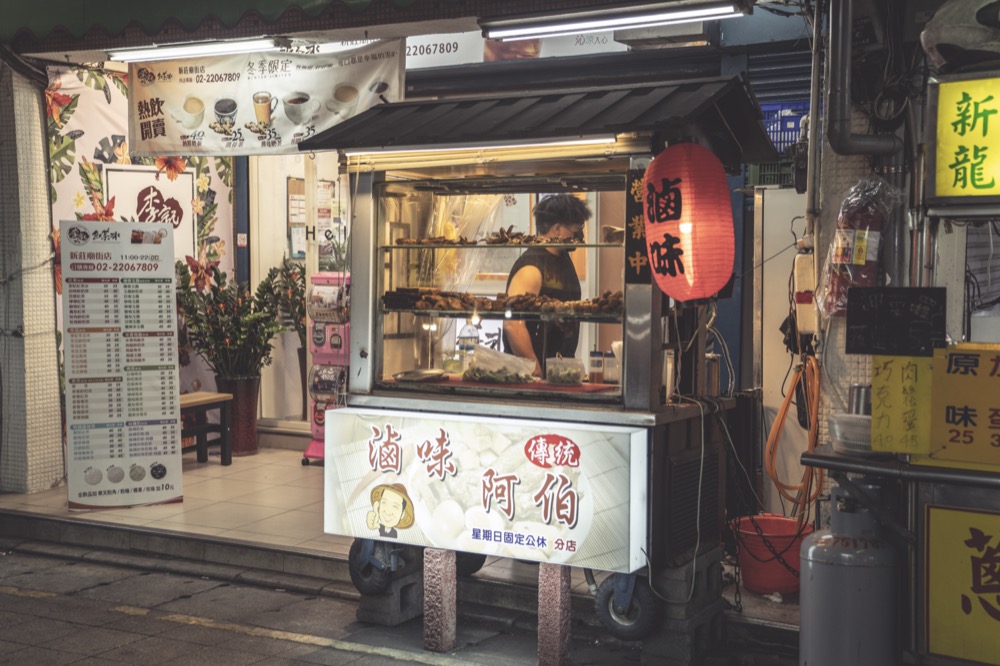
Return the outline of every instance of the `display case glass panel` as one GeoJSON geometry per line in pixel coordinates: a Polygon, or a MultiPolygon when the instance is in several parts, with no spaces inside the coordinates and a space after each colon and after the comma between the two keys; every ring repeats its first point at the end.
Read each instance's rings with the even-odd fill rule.
{"type": "Polygon", "coordinates": [[[500,393],[507,397],[616,403],[621,401],[621,362],[611,350],[621,348],[625,312],[623,255],[624,197],[622,190],[572,192],[592,213],[578,237],[536,229],[532,213],[536,204],[552,194],[567,194],[556,184],[552,191],[518,191],[516,182],[503,189],[493,182],[486,192],[467,185],[459,189],[432,182],[382,182],[376,189],[376,266],[380,266],[377,277],[376,334],[381,354],[375,360],[376,386],[381,389],[470,395],[500,393]],[[541,293],[508,294],[508,278],[521,257],[540,275],[541,293]],[[513,329],[525,326],[539,361],[514,354],[513,329]],[[579,281],[579,298],[566,298],[575,289],[553,290],[549,266],[558,266],[565,282],[579,281]]]}

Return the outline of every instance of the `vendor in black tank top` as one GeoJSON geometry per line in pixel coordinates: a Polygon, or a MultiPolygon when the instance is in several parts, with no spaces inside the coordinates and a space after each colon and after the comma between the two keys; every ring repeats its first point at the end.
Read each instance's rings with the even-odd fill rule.
{"type": "MultiPolygon", "coordinates": [[[[512,296],[528,293],[545,296],[565,301],[580,300],[582,287],[569,254],[574,248],[553,248],[539,246],[530,248],[520,256],[511,269],[507,283],[507,295],[512,296]]],[[[545,359],[557,356],[575,357],[579,336],[579,324],[575,321],[554,322],[522,321],[511,320],[504,323],[503,334],[504,351],[535,361],[534,375],[543,377],[545,359]]],[[[582,242],[584,225],[592,215],[586,203],[573,195],[559,194],[542,199],[534,208],[536,233],[557,242],[582,242]]]]}

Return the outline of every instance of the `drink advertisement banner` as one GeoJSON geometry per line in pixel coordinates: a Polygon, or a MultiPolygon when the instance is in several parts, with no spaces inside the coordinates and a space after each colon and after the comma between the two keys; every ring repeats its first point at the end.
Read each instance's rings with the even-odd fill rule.
{"type": "Polygon", "coordinates": [[[132,155],[249,155],[297,153],[297,143],[377,104],[402,100],[404,79],[404,41],[391,39],[329,54],[303,54],[287,52],[271,52],[136,63],[129,64],[129,144],[132,155]]]}
{"type": "Polygon", "coordinates": [[[68,493],[70,509],[105,508],[179,501],[183,494],[182,475],[176,305],[172,226],[168,224],[122,223],[87,221],[64,221],[60,222],[62,272],[64,285],[62,302],[64,331],[68,493]]]}
{"type": "Polygon", "coordinates": [[[647,434],[645,429],[494,418],[346,408],[326,412],[326,459],[337,461],[325,467],[324,531],[333,534],[620,572],[632,572],[645,565],[646,525],[647,434]]]}

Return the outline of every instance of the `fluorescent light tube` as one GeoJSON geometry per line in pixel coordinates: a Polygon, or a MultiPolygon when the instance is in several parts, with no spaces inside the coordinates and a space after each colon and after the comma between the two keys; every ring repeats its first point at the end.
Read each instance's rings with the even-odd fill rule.
{"type": "Polygon", "coordinates": [[[700,7],[691,6],[645,12],[634,12],[615,14],[609,11],[606,16],[594,15],[562,19],[554,18],[550,19],[538,18],[530,20],[504,19],[492,24],[485,22],[483,33],[488,38],[506,41],[542,37],[546,37],[621,29],[629,29],[677,24],[689,22],[737,17],[746,13],[734,3],[724,3],[700,7]]]}
{"type": "Polygon", "coordinates": [[[616,138],[613,134],[604,136],[584,137],[576,139],[541,141],[528,141],[521,143],[509,142],[500,142],[465,145],[459,144],[437,144],[429,147],[369,148],[347,149],[343,150],[345,156],[349,157],[362,155],[385,154],[411,154],[462,151],[476,151],[496,149],[502,149],[543,148],[552,147],[609,144],[616,142],[616,138]]]}
{"type": "Polygon", "coordinates": [[[107,55],[111,61],[131,62],[139,62],[159,60],[167,60],[187,58],[245,53],[275,51],[282,47],[277,40],[270,38],[262,38],[252,40],[207,42],[183,44],[175,44],[145,48],[110,50],[107,55]]]}

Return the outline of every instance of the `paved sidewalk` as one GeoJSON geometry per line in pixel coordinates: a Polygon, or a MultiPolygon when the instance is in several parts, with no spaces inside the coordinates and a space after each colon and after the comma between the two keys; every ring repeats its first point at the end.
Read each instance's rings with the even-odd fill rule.
{"type": "MultiPolygon", "coordinates": [[[[217,564],[212,571],[167,572],[159,559],[109,553],[107,559],[124,558],[120,563],[96,562],[81,557],[93,549],[79,549],[76,558],[72,547],[37,544],[32,553],[32,545],[0,541],[0,664],[212,664],[361,664],[374,666],[401,664],[510,666],[537,663],[536,634],[519,627],[516,618],[482,612],[474,607],[460,608],[457,649],[444,655],[424,651],[421,618],[390,628],[361,624],[355,618],[357,602],[350,592],[315,594],[291,580],[256,581],[253,585],[226,581],[217,564]]],[[[572,663],[582,665],[639,664],[639,651],[611,640],[575,636],[572,648],[572,663]]]]}

